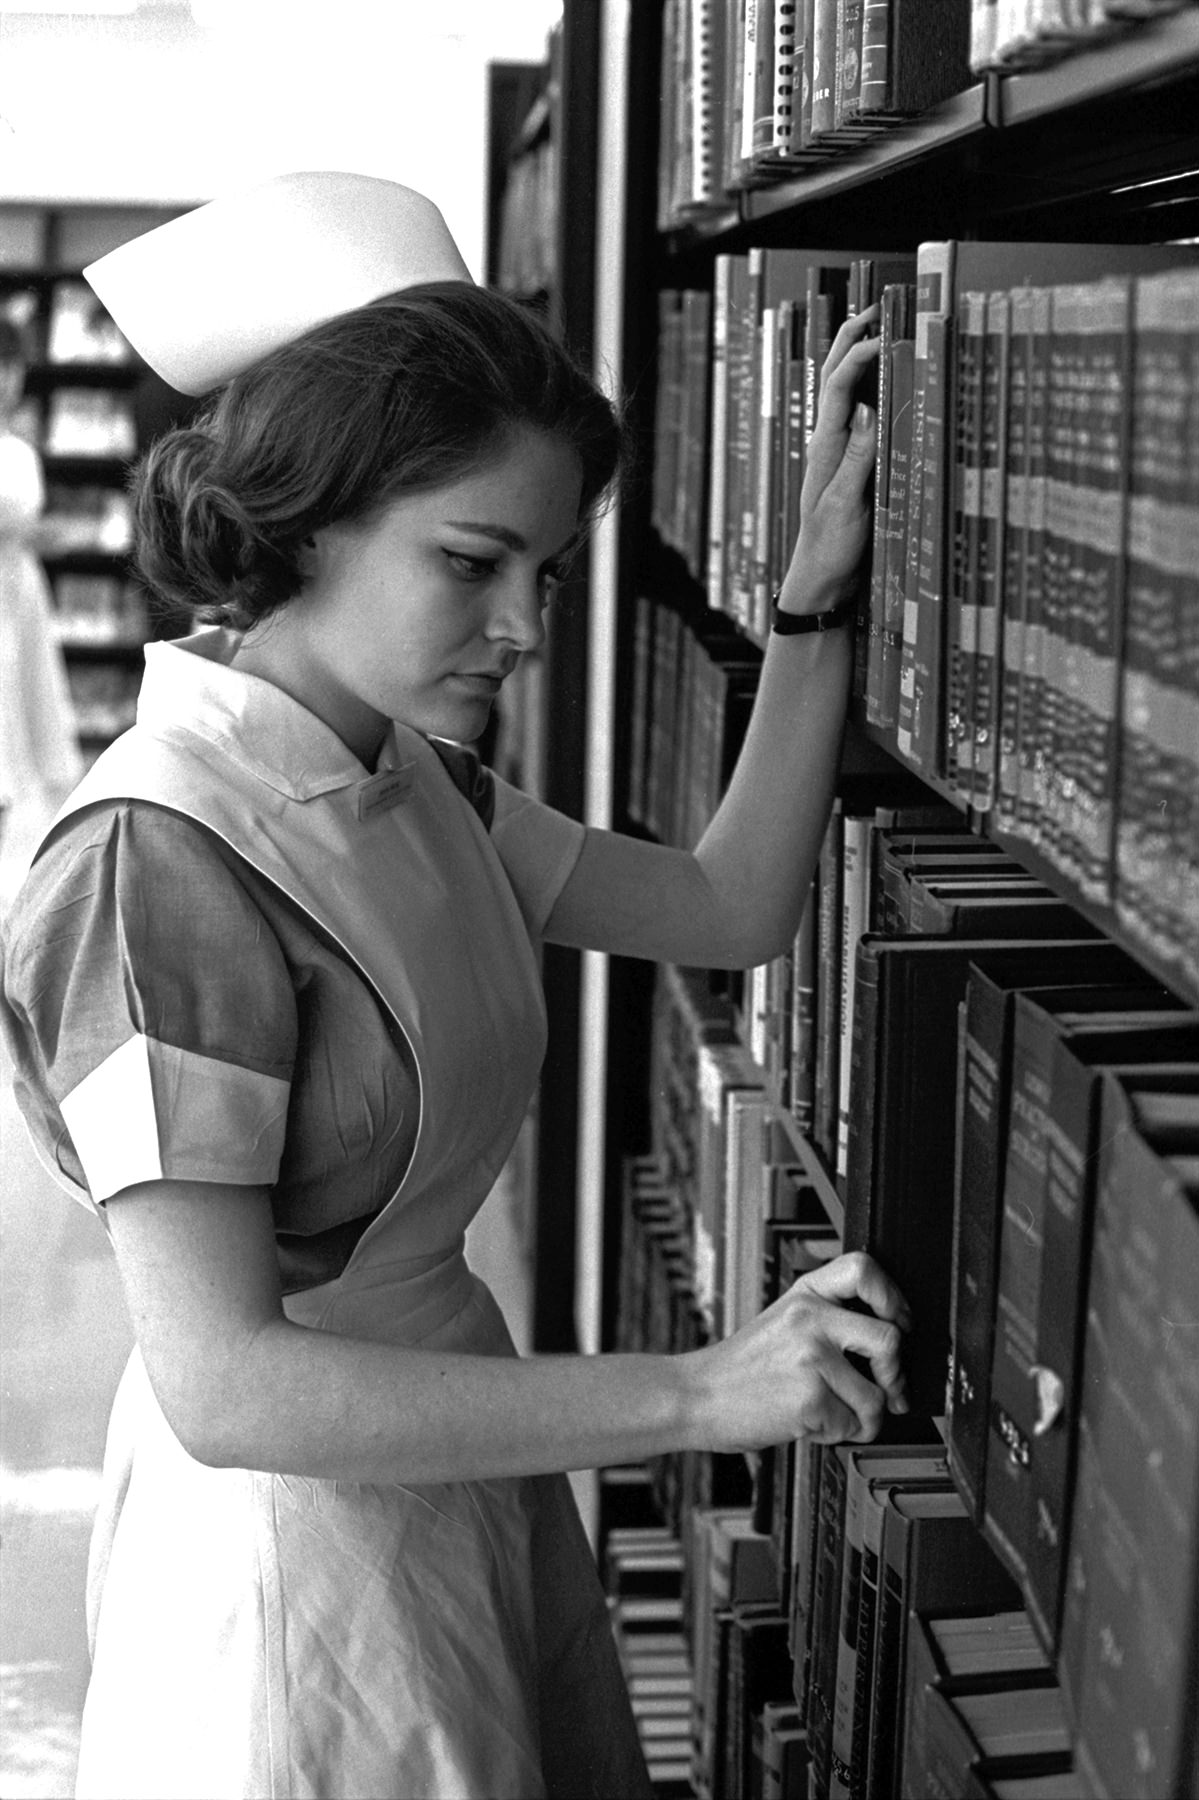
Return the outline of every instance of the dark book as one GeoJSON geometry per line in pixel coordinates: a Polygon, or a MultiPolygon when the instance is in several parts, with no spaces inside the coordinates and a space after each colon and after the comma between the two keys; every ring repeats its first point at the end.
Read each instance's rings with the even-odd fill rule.
{"type": "Polygon", "coordinates": [[[926,1694],[926,1722],[922,1763],[909,1767],[910,1785],[903,1792],[964,1795],[972,1770],[991,1769],[993,1775],[1003,1769],[1061,1775],[1071,1770],[1070,1741],[1060,1693],[1054,1686],[1042,1685],[954,1695],[935,1688],[926,1694]]]}
{"type": "Polygon", "coordinates": [[[753,1772],[753,1724],[767,1704],[784,1702],[790,1698],[791,1665],[787,1647],[787,1621],[775,1601],[744,1604],[733,1609],[729,1647],[728,1688],[728,1729],[725,1750],[725,1778],[718,1791],[723,1795],[748,1800],[753,1772]]]}
{"type": "Polygon", "coordinates": [[[1143,991],[1148,981],[1118,946],[1104,940],[1046,946],[1030,943],[1022,955],[997,964],[982,953],[970,966],[966,996],[964,1070],[958,1094],[957,1158],[951,1299],[952,1383],[948,1413],[947,1446],[953,1476],[978,1524],[982,1515],[1003,1169],[1008,1145],[1012,1021],[1017,990],[1034,991],[1047,1009],[1068,1009],[1082,989],[1112,982],[1125,984],[1108,993],[1117,1001],[1130,998],[1129,987],[1143,991]]]}
{"type": "Polygon", "coordinates": [[[994,817],[997,829],[1014,833],[1019,826],[1021,713],[1026,631],[1026,571],[1031,523],[1029,468],[1029,412],[1032,338],[1032,289],[1019,287],[1010,293],[1006,396],[1004,414],[1002,525],[998,565],[1002,599],[1002,618],[998,641],[999,695],[994,817]]]}
{"type": "Polygon", "coordinates": [[[891,360],[891,423],[881,664],[881,723],[893,739],[898,723],[901,674],[906,566],[909,540],[912,531],[911,496],[914,420],[913,411],[914,339],[904,336],[893,345],[891,360]]]}
{"type": "MultiPolygon", "coordinates": [[[[1076,1240],[1059,1245],[1063,1264],[1051,1271],[1046,1267],[1050,1122],[1053,1116],[1055,1063],[1064,1042],[1079,1063],[1164,1061],[1173,1044],[1182,1058],[1190,1058],[1196,1041],[1195,1020],[1163,989],[1154,1005],[1148,996],[1127,1007],[1096,1011],[1093,996],[1074,1010],[1055,1013],[1040,1005],[1034,993],[1017,995],[1013,1026],[1009,1144],[1005,1167],[999,1251],[989,1430],[985,1481],[984,1532],[1017,1580],[1027,1581],[1031,1546],[1041,1527],[1032,1502],[1031,1469],[1054,1420],[1055,1373],[1043,1355],[1041,1320],[1049,1312],[1071,1308],[1071,1284],[1077,1284],[1082,1215],[1075,1211],[1076,1240]]],[[[1046,1625],[1037,1606],[1031,1607],[1035,1623],[1046,1625]]]]}
{"type": "Polygon", "coordinates": [[[839,1013],[841,986],[842,890],[844,819],[842,802],[834,800],[818,860],[817,893],[816,1054],[815,1058],[813,1140],[831,1168],[836,1168],[839,1088],[839,1013]]]}
{"type": "Polygon", "coordinates": [[[923,1445],[872,1445],[861,1448],[839,1447],[835,1453],[845,1459],[847,1475],[841,1586],[831,1752],[831,1793],[848,1795],[860,1791],[864,1775],[865,1750],[868,1740],[871,1669],[878,1594],[882,1509],[886,1494],[896,1487],[945,1485],[949,1474],[940,1442],[923,1445]]]}
{"type": "Polygon", "coordinates": [[[1046,1193],[1043,1263],[1037,1342],[1040,1409],[1029,1468],[1030,1531],[1024,1589],[1028,1609],[1047,1647],[1057,1647],[1073,1478],[1086,1272],[1090,1263],[1101,1075],[1091,1058],[1099,1053],[1131,1093],[1146,1089],[1168,1096],[1164,1104],[1174,1116],[1180,1147],[1186,1147],[1186,1120],[1193,1120],[1191,1147],[1199,1152],[1199,1015],[1193,1015],[1189,1033],[1172,1019],[1148,1041],[1117,1033],[1118,1042],[1100,1047],[1087,1043],[1086,1034],[1058,1041],[1054,1049],[1051,1100],[1046,1132],[1046,1193]],[[1190,1094],[1192,1103],[1188,1114],[1181,1096],[1190,1094]]]}
{"type": "Polygon", "coordinates": [[[888,1270],[908,1299],[915,1321],[906,1350],[909,1401],[914,1411],[937,1416],[945,1411],[948,1362],[953,1219],[958,1008],[965,997],[970,963],[983,954],[1000,969],[1018,970],[1022,946],[1011,940],[998,944],[938,938],[883,939],[868,935],[859,947],[854,1039],[855,1062],[844,1229],[845,1248],[867,1250],[888,1270]]]}
{"type": "MultiPolygon", "coordinates": [[[[925,527],[941,517],[942,468],[946,442],[944,332],[937,343],[930,346],[929,329],[934,320],[946,321],[951,312],[955,245],[953,241],[921,243],[917,256],[913,367],[913,436],[910,472],[910,523],[904,579],[904,609],[896,747],[902,757],[930,773],[937,767],[937,723],[929,714],[937,711],[933,680],[939,672],[940,659],[930,615],[924,617],[920,636],[921,614],[918,595],[925,527]],[[933,366],[934,350],[940,359],[933,366]]],[[[940,579],[940,570],[933,568],[933,546],[930,542],[925,562],[930,581],[940,579]]]]}
{"type": "Polygon", "coordinates": [[[831,1776],[833,1709],[835,1697],[838,1626],[847,1476],[845,1458],[833,1449],[821,1457],[817,1536],[813,1565],[805,1720],[815,1791],[827,1792],[831,1776]]]}
{"type": "Polygon", "coordinates": [[[927,1793],[929,1778],[928,1739],[928,1697],[933,1691],[952,1698],[959,1695],[1056,1686],[1054,1671],[1024,1611],[992,1611],[936,1618],[917,1614],[910,1622],[905,1685],[905,1720],[902,1792],[927,1793]]]}
{"type": "Polygon", "coordinates": [[[1015,880],[990,882],[915,877],[907,884],[908,916],[900,925],[904,933],[972,938],[995,938],[1099,935],[1079,914],[1042,884],[1015,880]]]}
{"type": "Polygon", "coordinates": [[[837,31],[837,0],[816,0],[813,12],[811,98],[808,144],[816,145],[833,130],[835,119],[834,90],[836,75],[837,31]]]}
{"type": "Polygon", "coordinates": [[[906,545],[906,485],[911,436],[911,407],[915,283],[892,283],[884,289],[881,302],[878,417],[875,472],[873,536],[866,663],[865,701],[867,722],[886,729],[896,724],[898,689],[898,666],[890,667],[900,646],[894,628],[894,590],[888,612],[888,569],[893,553],[898,561],[900,544],[906,545]],[[900,466],[892,493],[894,453],[898,448],[900,466]],[[892,539],[892,506],[895,510],[895,544],[892,539]],[[892,649],[887,649],[888,629],[892,634],[892,649]]]}
{"type": "Polygon", "coordinates": [[[983,404],[987,297],[983,291],[966,291],[958,298],[953,375],[952,546],[952,574],[945,611],[945,657],[946,709],[942,761],[946,779],[964,801],[969,802],[973,792],[973,713],[979,602],[979,578],[982,511],[983,404]]]}
{"type": "Polygon", "coordinates": [[[1120,690],[1114,905],[1123,931],[1166,963],[1199,980],[1199,949],[1193,932],[1195,851],[1192,823],[1193,797],[1199,778],[1197,732],[1178,729],[1195,707],[1195,662],[1187,650],[1189,618],[1193,615],[1193,570],[1187,557],[1179,555],[1171,524],[1196,506],[1196,465],[1188,446],[1188,419],[1197,406],[1193,372],[1199,359],[1199,277],[1193,269],[1137,279],[1133,298],[1132,392],[1124,630],[1120,690]]]}
{"type": "Polygon", "coordinates": [[[1194,1791],[1199,1671],[1199,1537],[1199,1465],[1195,1429],[1194,1297],[1199,1288],[1199,1155],[1182,1147],[1193,1142],[1193,1124],[1171,1125],[1169,1113],[1109,1075],[1104,1081],[1094,1235],[1079,1412],[1078,1455],[1059,1669],[1074,1732],[1078,1767],[1094,1790],[1141,1800],[1194,1791]]]}
{"type": "Polygon", "coordinates": [[[971,803],[978,813],[989,813],[995,800],[1000,709],[1000,648],[1004,617],[1003,596],[1007,407],[1011,322],[1011,301],[1006,291],[991,291],[985,304],[980,407],[980,483],[976,589],[977,611],[975,634],[972,713],[971,803]]]}
{"type": "Polygon", "coordinates": [[[887,1496],[884,1512],[880,1601],[872,1679],[872,1718],[865,1789],[867,1800],[889,1800],[898,1790],[903,1753],[902,1686],[906,1665],[909,1622],[913,1614],[988,1607],[1016,1608],[1020,1601],[1014,1584],[975,1529],[957,1492],[926,1493],[897,1491],[887,1496]]]}
{"type": "Polygon", "coordinates": [[[823,1447],[805,1440],[797,1443],[793,1451],[793,1475],[790,1585],[789,1608],[793,1695],[806,1724],[807,1719],[814,1631],[814,1582],[821,1528],[819,1498],[822,1476],[823,1447]]]}
{"type": "Polygon", "coordinates": [[[968,15],[951,0],[866,0],[863,30],[860,112],[863,121],[877,115],[905,118],[927,111],[970,85],[968,15]]]}

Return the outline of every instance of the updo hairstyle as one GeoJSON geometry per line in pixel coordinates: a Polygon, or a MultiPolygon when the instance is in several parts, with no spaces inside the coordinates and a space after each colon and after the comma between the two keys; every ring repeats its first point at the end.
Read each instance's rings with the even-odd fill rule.
{"type": "Polygon", "coordinates": [[[194,423],[169,432],[151,447],[134,476],[136,561],[150,591],[206,622],[246,629],[286,604],[301,590],[300,553],[306,539],[335,523],[365,523],[402,494],[449,483],[501,452],[511,435],[523,427],[559,437],[576,451],[583,468],[582,509],[590,516],[610,489],[622,459],[624,431],[609,402],[538,317],[518,302],[470,283],[449,281],[413,287],[321,324],[232,379],[194,423]]]}

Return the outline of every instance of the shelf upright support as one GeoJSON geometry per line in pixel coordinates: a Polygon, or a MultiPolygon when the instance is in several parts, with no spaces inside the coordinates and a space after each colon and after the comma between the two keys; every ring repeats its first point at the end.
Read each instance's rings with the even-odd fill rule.
{"type": "MultiPolygon", "coordinates": [[[[604,0],[601,16],[596,222],[594,367],[598,381],[616,399],[623,384],[624,353],[627,114],[629,0],[604,0]]],[[[583,956],[580,1016],[580,1084],[575,1293],[576,1327],[580,1351],[593,1354],[601,1349],[607,1093],[609,958],[589,951],[583,956]]],[[[618,602],[620,579],[620,515],[615,505],[598,522],[592,535],[589,581],[584,819],[589,826],[611,830],[614,811],[614,748],[618,602]]]]}

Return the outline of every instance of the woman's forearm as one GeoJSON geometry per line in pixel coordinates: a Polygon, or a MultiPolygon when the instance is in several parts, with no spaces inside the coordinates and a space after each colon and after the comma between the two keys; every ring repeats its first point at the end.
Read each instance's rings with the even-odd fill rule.
{"type": "Polygon", "coordinates": [[[262,1330],[207,1394],[205,1414],[179,1433],[199,1461],[315,1477],[378,1483],[421,1483],[539,1473],[639,1460],[701,1437],[695,1389],[684,1358],[636,1355],[515,1357],[462,1354],[395,1346],[309,1329],[281,1319],[262,1330]]]}
{"type": "Polygon", "coordinates": [[[843,627],[827,633],[784,637],[772,634],[764,660],[754,710],[730,785],[695,854],[720,911],[737,943],[737,961],[748,967],[783,953],[793,940],[813,876],[834,790],[847,703],[851,660],[851,633],[843,627]]]}

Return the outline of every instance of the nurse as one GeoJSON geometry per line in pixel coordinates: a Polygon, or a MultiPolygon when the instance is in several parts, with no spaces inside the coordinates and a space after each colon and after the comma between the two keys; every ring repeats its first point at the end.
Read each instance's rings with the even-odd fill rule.
{"type": "Polygon", "coordinates": [[[733,1339],[687,1355],[517,1357],[493,1299],[463,1261],[463,1234],[512,1149],[546,1045],[535,947],[545,941],[697,966],[751,967],[792,940],[829,808],[849,678],[848,594],[866,536],[874,419],[853,397],[873,354],[866,318],[841,329],[826,366],[794,557],[781,594],[746,743],[725,801],[693,852],[585,829],[483,772],[470,751],[518,659],[541,643],[557,581],[619,472],[622,434],[611,407],[529,312],[473,285],[435,207],[407,188],[355,175],[303,173],[215,202],[121,249],[88,271],[95,289],[148,362],[180,391],[213,396],[198,419],[155,445],[137,476],[138,560],[149,587],[203,621],[191,638],[150,646],[137,724],[94,765],[46,837],[7,926],[4,1012],[18,1067],[18,1096],[40,1151],[70,1194],[101,1212],[121,1273],[138,1343],[115,1402],[88,1585],[93,1658],[77,1793],[121,1798],[628,1796],[649,1792],[591,1556],[563,1473],[685,1448],[731,1451],[792,1439],[866,1441],[904,1400],[899,1358],[906,1303],[868,1258],[847,1256],[806,1278],[733,1339]]]}

